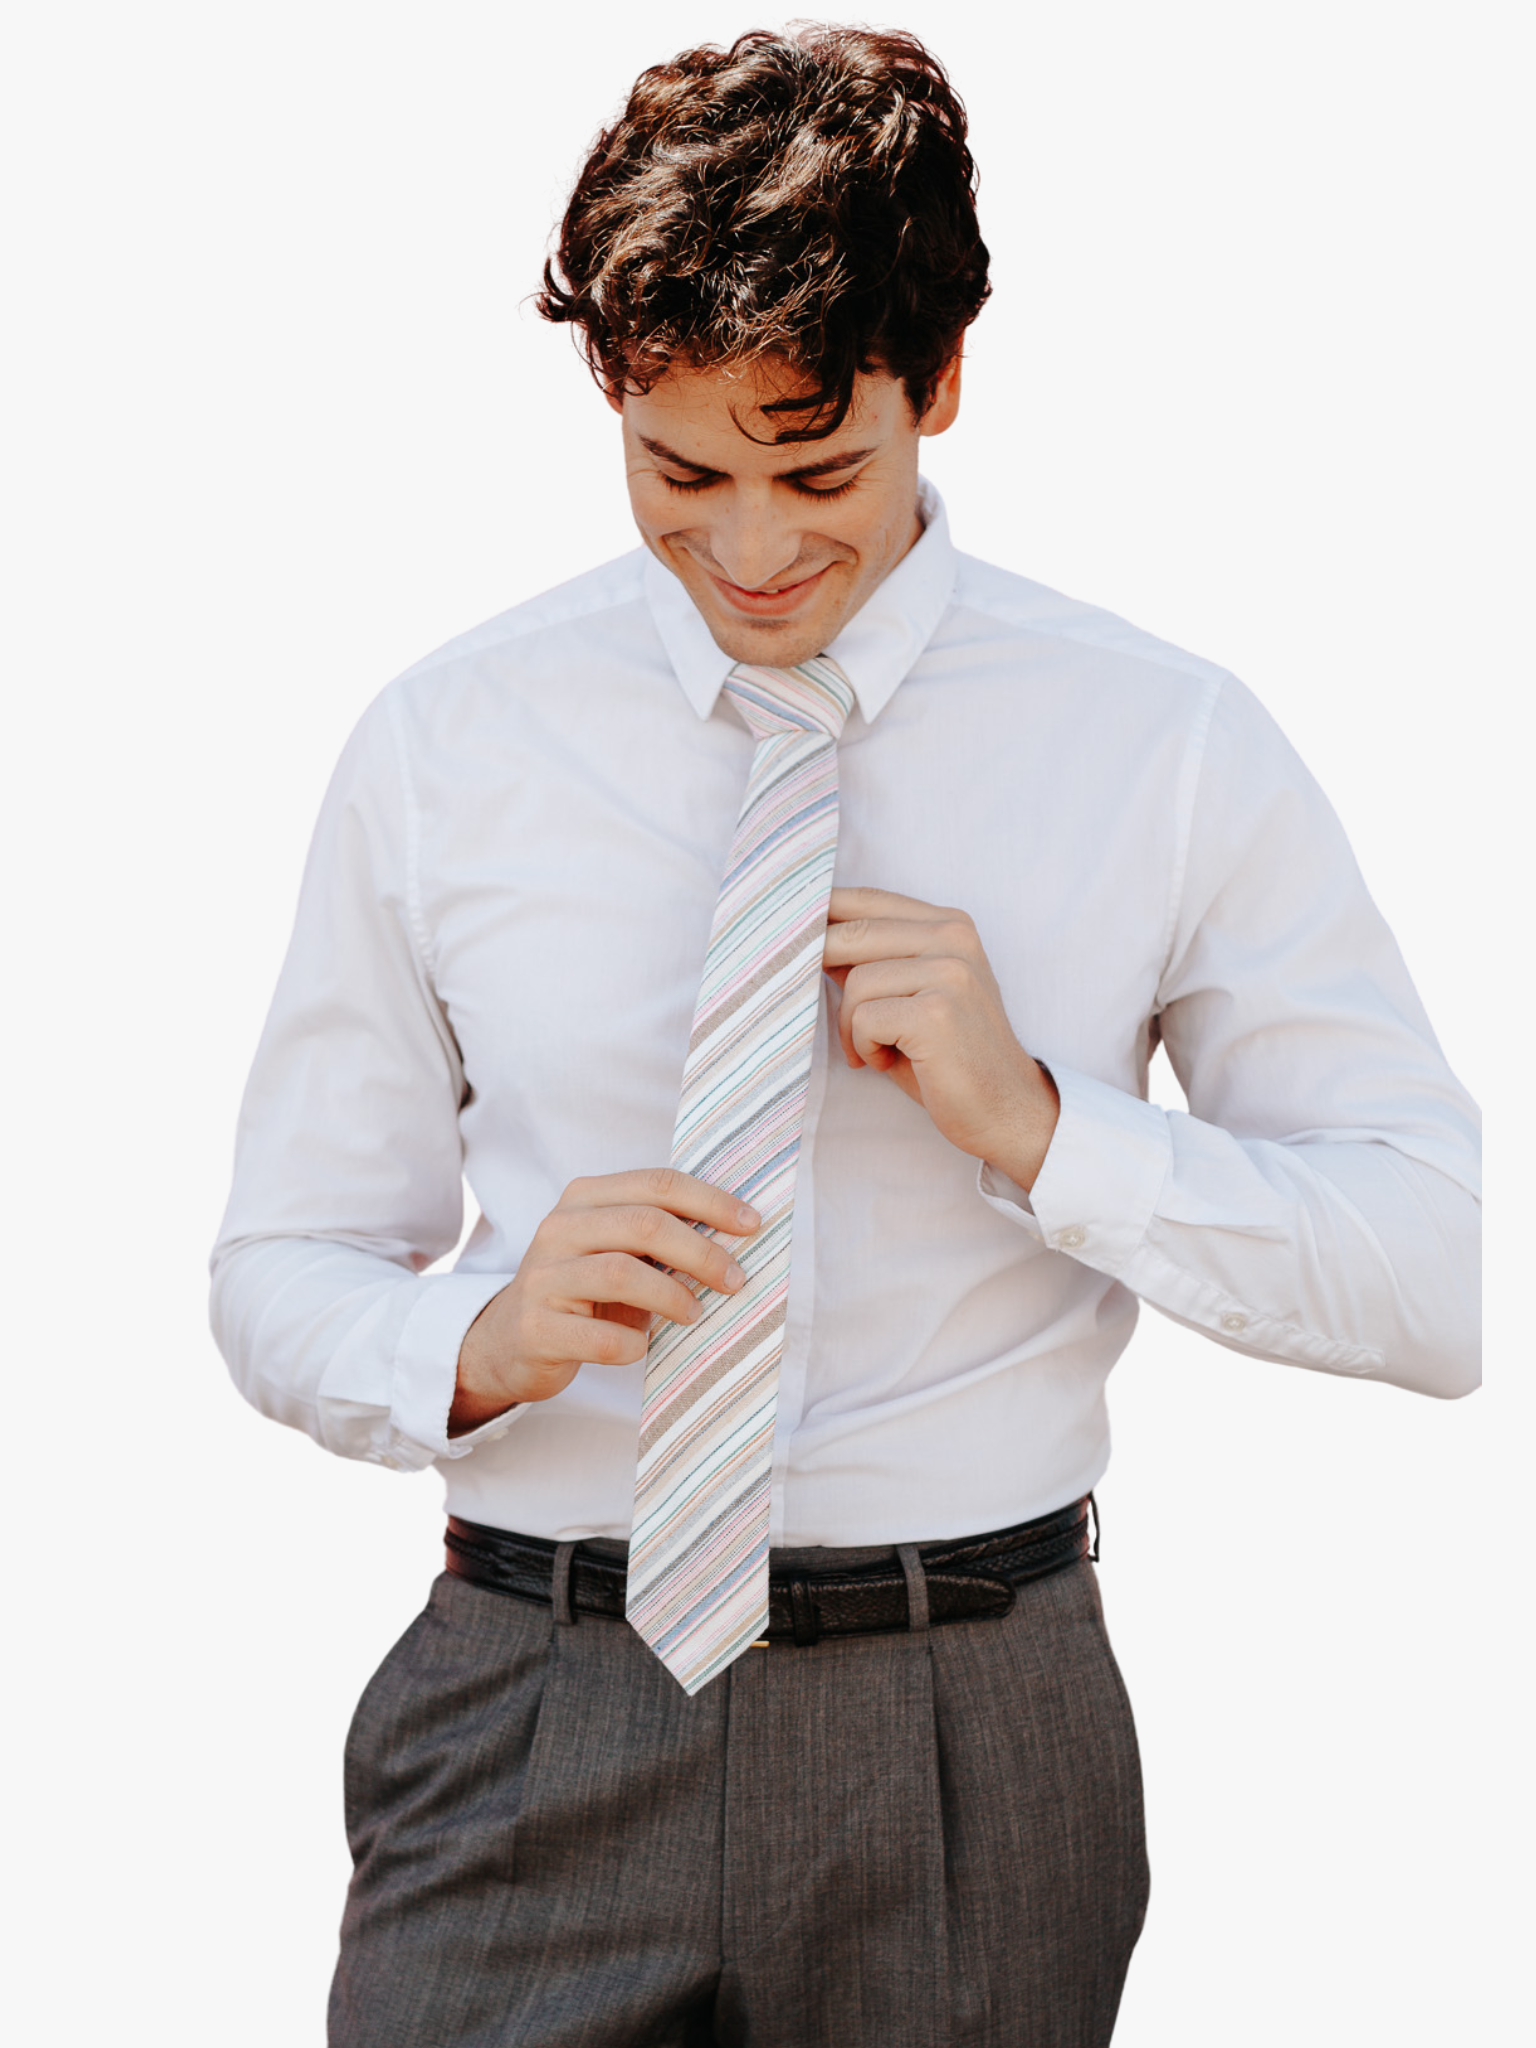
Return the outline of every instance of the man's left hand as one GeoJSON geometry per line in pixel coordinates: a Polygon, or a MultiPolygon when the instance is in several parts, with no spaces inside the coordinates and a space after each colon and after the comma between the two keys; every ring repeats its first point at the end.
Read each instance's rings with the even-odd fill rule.
{"type": "Polygon", "coordinates": [[[824,965],[841,990],[838,1033],[849,1067],[868,1066],[885,1073],[926,1110],[938,1130],[961,1151],[990,1162],[1027,1190],[1038,1174],[1055,1128],[1060,1102],[1050,1075],[1022,1048],[1009,1023],[995,977],[971,918],[962,911],[872,888],[838,888],[831,893],[824,965]]]}

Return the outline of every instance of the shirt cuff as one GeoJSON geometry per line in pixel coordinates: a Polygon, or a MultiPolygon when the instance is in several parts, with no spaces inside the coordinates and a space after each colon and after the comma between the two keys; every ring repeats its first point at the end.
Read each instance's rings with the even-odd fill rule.
{"type": "Polygon", "coordinates": [[[461,1458],[483,1441],[503,1435],[525,1412],[519,1405],[460,1436],[448,1437],[448,1419],[456,1387],[458,1355],[466,1332],[489,1301],[508,1284],[513,1275],[455,1272],[427,1276],[418,1282],[420,1293],[402,1327],[395,1351],[391,1411],[391,1454],[387,1462],[401,1469],[415,1469],[437,1460],[461,1458]]]}
{"type": "Polygon", "coordinates": [[[1172,1143],[1165,1112],[1133,1095],[1052,1062],[1050,1070],[1060,1097],[1059,1119],[1043,1164],[1029,1193],[985,1160],[978,1174],[978,1189],[989,1204],[1045,1244],[1117,1279],[1141,1246],[1172,1163],[1172,1143]]]}

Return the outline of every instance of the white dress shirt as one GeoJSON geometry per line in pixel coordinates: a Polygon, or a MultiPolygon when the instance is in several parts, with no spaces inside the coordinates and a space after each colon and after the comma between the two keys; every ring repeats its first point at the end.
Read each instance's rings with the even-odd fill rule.
{"type": "MultiPolygon", "coordinates": [[[[823,1018],[804,1128],[773,1476],[774,1543],[849,1545],[958,1537],[1041,1515],[1093,1487],[1108,1460],[1104,1386],[1143,1300],[1240,1354],[1452,1396],[1477,1384],[1477,1117],[1446,1063],[1330,807],[1267,714],[1234,678],[1099,611],[954,551],[938,497],[925,485],[923,536],[830,648],[858,695],[840,747],[841,819],[836,878],[964,908],[974,917],[1019,1039],[1055,1076],[1061,1120],[1031,1195],[954,1148],[888,1078],[844,1065],[823,1018]],[[1191,1113],[1147,1103],[1148,1062],[1161,1037],[1191,1113]]],[[[730,667],[679,583],[640,549],[460,637],[384,690],[347,744],[317,825],[291,945],[243,1105],[233,1195],[214,1258],[214,1330],[250,1401],[339,1453],[402,1469],[439,1464],[453,1513],[548,1538],[629,1534],[643,1369],[583,1366],[566,1391],[448,1440],[460,1340],[572,1178],[666,1162],[712,910],[753,747],[720,688],[730,667]],[[466,1179],[482,1215],[453,1271],[426,1272],[457,1243],[466,1179]]]]}

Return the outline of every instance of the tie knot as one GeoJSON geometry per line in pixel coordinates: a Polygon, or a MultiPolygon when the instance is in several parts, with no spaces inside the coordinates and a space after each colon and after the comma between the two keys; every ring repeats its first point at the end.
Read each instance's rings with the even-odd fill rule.
{"type": "Polygon", "coordinates": [[[789,669],[739,664],[727,678],[723,687],[757,739],[796,729],[827,732],[834,740],[839,737],[854,701],[853,688],[837,663],[823,655],[789,669]]]}

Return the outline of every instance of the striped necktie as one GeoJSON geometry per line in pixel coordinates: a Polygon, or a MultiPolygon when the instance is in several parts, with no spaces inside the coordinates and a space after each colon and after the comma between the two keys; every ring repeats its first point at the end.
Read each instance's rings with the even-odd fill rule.
{"type": "Polygon", "coordinates": [[[704,1291],[704,1314],[692,1326],[659,1322],[647,1358],[627,1596],[627,1617],[690,1695],[696,1692],[762,1634],[767,1622],[770,1479],[789,1273],[794,1187],[818,1010],[823,947],[838,828],[837,743],[854,696],[837,664],[822,656],[790,670],[739,665],[723,686],[757,741],[717,903],[686,1060],[672,1164],[753,1204],[763,1221],[757,1234],[734,1253],[748,1277],[736,1296],[704,1291]]]}

